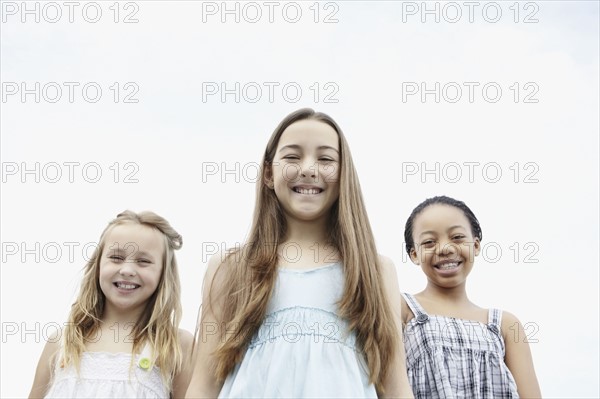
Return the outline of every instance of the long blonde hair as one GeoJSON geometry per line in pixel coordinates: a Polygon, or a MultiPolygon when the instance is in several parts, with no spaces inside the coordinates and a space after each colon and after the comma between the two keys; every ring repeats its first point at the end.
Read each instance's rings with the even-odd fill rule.
{"type": "Polygon", "coordinates": [[[383,392],[383,383],[399,342],[399,338],[390,307],[386,300],[380,264],[372,232],[365,208],[358,179],[347,142],[337,123],[328,115],[308,109],[300,109],[290,114],[277,126],[267,145],[262,162],[263,171],[257,183],[253,222],[247,242],[242,247],[230,252],[219,269],[226,273],[223,288],[223,303],[221,341],[215,353],[215,375],[221,382],[242,359],[248,344],[262,323],[277,277],[277,247],[285,237],[286,220],[274,190],[268,189],[264,172],[273,162],[279,140],[286,128],[295,122],[307,119],[315,120],[328,124],[338,133],[341,154],[340,193],[330,212],[328,224],[329,241],[335,245],[340,254],[344,265],[345,285],[343,296],[338,303],[340,316],[349,321],[349,330],[354,332],[369,369],[369,379],[376,387],[379,392],[383,392]]]}
{"type": "Polygon", "coordinates": [[[127,209],[111,221],[102,233],[99,244],[84,269],[84,274],[77,300],[73,303],[64,332],[60,359],[62,368],[72,364],[79,370],[80,358],[85,349],[85,341],[99,331],[104,310],[105,298],[99,283],[99,267],[108,234],[116,226],[128,223],[135,223],[155,229],[161,233],[164,240],[165,252],[163,256],[162,273],[156,290],[148,300],[145,308],[132,331],[133,346],[132,353],[138,353],[146,342],[150,344],[165,383],[171,390],[173,377],[181,369],[182,357],[179,341],[178,326],[181,318],[180,281],[174,250],[180,249],[182,245],[182,238],[164,218],[152,212],[135,213],[127,209]]]}

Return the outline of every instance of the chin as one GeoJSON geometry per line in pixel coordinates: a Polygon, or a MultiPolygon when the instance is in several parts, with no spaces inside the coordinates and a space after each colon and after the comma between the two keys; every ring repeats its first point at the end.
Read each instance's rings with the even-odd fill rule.
{"type": "Polygon", "coordinates": [[[317,212],[311,211],[309,212],[297,212],[292,216],[295,218],[304,221],[315,221],[321,219],[327,214],[323,212],[317,212]]]}

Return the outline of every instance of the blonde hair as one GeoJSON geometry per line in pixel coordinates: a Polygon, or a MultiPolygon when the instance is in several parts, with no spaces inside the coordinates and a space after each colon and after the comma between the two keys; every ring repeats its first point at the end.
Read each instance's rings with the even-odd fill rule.
{"type": "Polygon", "coordinates": [[[374,384],[379,392],[383,392],[383,383],[399,342],[399,337],[390,308],[385,296],[380,263],[362,196],[359,181],[345,137],[336,122],[326,114],[316,112],[311,109],[300,109],[290,114],[277,126],[267,145],[262,162],[263,171],[258,179],[253,221],[248,240],[242,247],[230,252],[219,269],[225,269],[225,282],[223,286],[223,304],[221,340],[215,354],[215,375],[221,382],[242,359],[247,345],[262,323],[277,278],[277,247],[285,237],[286,221],[282,209],[274,192],[266,186],[265,170],[272,165],[280,138],[286,128],[295,122],[307,119],[323,122],[332,127],[338,134],[341,154],[340,193],[330,212],[327,230],[330,234],[329,241],[335,245],[343,260],[345,281],[343,296],[338,303],[340,316],[349,321],[349,329],[356,334],[357,341],[364,354],[369,371],[369,381],[374,384]]]}
{"type": "Polygon", "coordinates": [[[160,367],[163,380],[170,390],[174,376],[181,369],[182,355],[179,342],[178,327],[181,318],[180,281],[174,250],[180,249],[182,245],[182,238],[163,217],[149,211],[138,213],[126,210],[109,223],[101,235],[99,243],[92,256],[84,268],[84,275],[78,296],[71,309],[63,336],[63,343],[60,355],[61,366],[65,367],[73,363],[79,371],[80,359],[85,349],[85,341],[99,330],[104,309],[105,297],[99,285],[99,267],[106,242],[106,238],[115,226],[131,223],[135,223],[155,229],[161,233],[164,240],[165,253],[163,254],[162,273],[156,290],[148,300],[145,308],[132,330],[133,348],[131,353],[138,353],[147,341],[150,345],[156,360],[156,364],[160,367]]]}

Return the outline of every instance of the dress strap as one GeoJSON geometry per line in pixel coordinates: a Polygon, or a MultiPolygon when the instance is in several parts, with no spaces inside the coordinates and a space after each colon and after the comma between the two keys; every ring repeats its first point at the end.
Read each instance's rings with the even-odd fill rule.
{"type": "Polygon", "coordinates": [[[493,308],[488,310],[488,328],[493,331],[497,334],[499,334],[501,328],[502,314],[502,310],[493,308]]]}
{"type": "Polygon", "coordinates": [[[430,318],[426,312],[413,295],[406,293],[401,293],[405,299],[409,307],[413,313],[418,323],[423,323],[425,322],[430,318]]]}

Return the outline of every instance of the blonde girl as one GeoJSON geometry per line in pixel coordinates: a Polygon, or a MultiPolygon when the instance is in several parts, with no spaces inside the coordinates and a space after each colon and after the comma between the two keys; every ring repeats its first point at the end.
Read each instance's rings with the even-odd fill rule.
{"type": "Polygon", "coordinates": [[[182,247],[182,238],[165,219],[151,212],[136,213],[126,210],[111,221],[101,235],[98,246],[85,268],[80,290],[60,337],[52,337],[46,345],[38,364],[30,398],[44,397],[49,398],[163,398],[183,396],[190,378],[190,350],[193,338],[190,333],[177,328],[181,317],[180,286],[177,264],[174,251],[182,247]]]}

